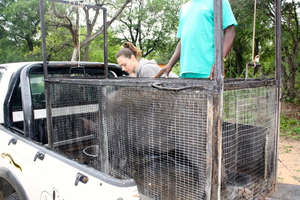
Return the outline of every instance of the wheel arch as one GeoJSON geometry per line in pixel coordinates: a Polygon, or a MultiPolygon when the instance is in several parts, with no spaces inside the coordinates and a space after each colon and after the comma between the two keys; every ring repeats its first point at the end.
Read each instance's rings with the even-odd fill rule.
{"type": "Polygon", "coordinates": [[[7,187],[10,187],[18,194],[19,200],[29,200],[23,187],[21,184],[12,172],[6,168],[1,167],[0,170],[0,185],[9,183],[8,184],[10,185],[7,187]]]}

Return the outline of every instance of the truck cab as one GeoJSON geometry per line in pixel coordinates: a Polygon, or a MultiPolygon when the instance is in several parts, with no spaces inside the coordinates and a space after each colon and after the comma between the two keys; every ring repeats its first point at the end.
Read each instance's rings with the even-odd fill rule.
{"type": "MultiPolygon", "coordinates": [[[[61,153],[49,147],[47,130],[46,117],[45,85],[42,62],[33,62],[31,63],[22,63],[6,64],[0,65],[0,157],[0,199],[18,199],[22,200],[55,199],[109,199],[113,200],[122,199],[139,199],[137,187],[133,179],[121,180],[110,176],[89,166],[87,163],[82,162],[76,158],[61,153]]],[[[71,76],[88,76],[91,78],[98,78],[104,75],[104,65],[100,63],[80,63],[80,65],[69,62],[53,62],[49,64],[49,75],[60,77],[71,76]]],[[[114,78],[127,75],[117,65],[109,64],[109,77],[114,78]]],[[[70,138],[72,141],[78,138],[70,138]]]]}

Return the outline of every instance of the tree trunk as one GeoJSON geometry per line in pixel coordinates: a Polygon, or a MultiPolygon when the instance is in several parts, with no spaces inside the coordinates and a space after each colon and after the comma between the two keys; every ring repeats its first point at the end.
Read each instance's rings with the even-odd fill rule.
{"type": "MultiPolygon", "coordinates": [[[[111,20],[107,22],[107,28],[119,17],[122,12],[126,7],[132,0],[126,0],[122,6],[112,18],[111,20]]],[[[104,29],[103,30],[103,25],[98,31],[85,39],[81,44],[82,47],[85,47],[90,42],[98,36],[103,33],[104,29]]]]}
{"type": "Polygon", "coordinates": [[[74,47],[72,56],[71,61],[76,61],[78,57],[79,51],[78,45],[77,47],[74,47]]]}
{"type": "Polygon", "coordinates": [[[290,65],[293,65],[291,66],[290,67],[290,75],[288,81],[288,95],[290,99],[294,99],[296,96],[295,82],[296,74],[296,69],[295,71],[296,67],[295,68],[294,63],[290,65]]]}
{"type": "Polygon", "coordinates": [[[238,75],[241,75],[244,65],[243,67],[243,63],[242,50],[241,52],[242,48],[239,48],[240,43],[239,45],[238,43],[237,45],[235,45],[234,44],[233,49],[235,53],[236,61],[236,71],[238,75]]]}
{"type": "Polygon", "coordinates": [[[30,37],[26,37],[26,40],[28,48],[32,53],[34,47],[32,39],[30,37]]]}
{"type": "Polygon", "coordinates": [[[89,45],[91,44],[87,44],[87,45],[84,49],[84,55],[83,60],[85,61],[89,61],[89,45]]]}

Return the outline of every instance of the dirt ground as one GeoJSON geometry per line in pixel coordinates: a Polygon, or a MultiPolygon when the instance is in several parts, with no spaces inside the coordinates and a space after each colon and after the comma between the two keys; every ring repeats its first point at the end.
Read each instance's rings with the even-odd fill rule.
{"type": "Polygon", "coordinates": [[[280,183],[293,184],[300,185],[300,141],[297,141],[292,139],[284,138],[280,138],[279,152],[278,169],[278,182],[280,183]]]}
{"type": "MultiPolygon", "coordinates": [[[[296,140],[289,138],[285,137],[281,137],[279,143],[279,150],[278,171],[278,182],[280,183],[293,184],[300,185],[300,140],[296,140]]],[[[287,116],[291,117],[296,118],[300,121],[299,114],[300,110],[300,106],[282,104],[282,108],[281,113],[283,113],[287,116]]]]}

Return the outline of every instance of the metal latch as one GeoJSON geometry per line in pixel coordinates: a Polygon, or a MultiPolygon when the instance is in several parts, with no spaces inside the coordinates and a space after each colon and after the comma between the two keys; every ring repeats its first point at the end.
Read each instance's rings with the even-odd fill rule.
{"type": "Polygon", "coordinates": [[[11,144],[16,145],[17,141],[17,139],[13,138],[9,140],[8,145],[9,145],[11,144]]]}
{"type": "Polygon", "coordinates": [[[34,163],[37,159],[38,158],[40,160],[44,160],[45,156],[45,154],[41,152],[37,152],[35,155],[34,159],[34,163]]]}
{"type": "Polygon", "coordinates": [[[75,182],[75,186],[77,186],[79,182],[81,182],[85,184],[88,182],[88,177],[80,173],[77,173],[76,179],[75,182]]]}

